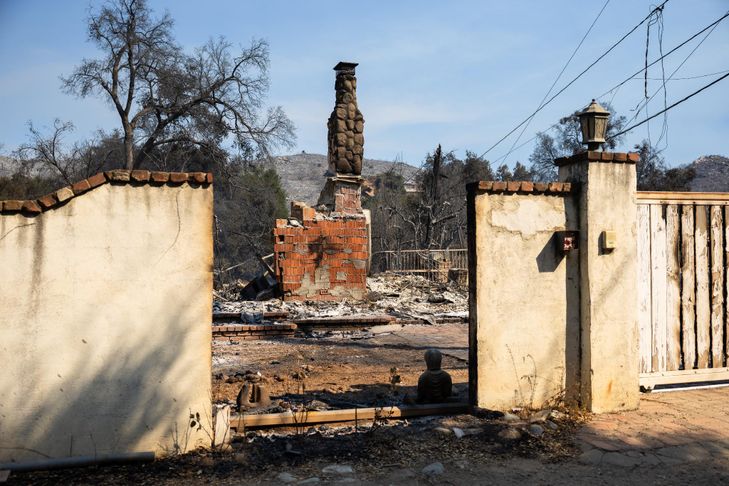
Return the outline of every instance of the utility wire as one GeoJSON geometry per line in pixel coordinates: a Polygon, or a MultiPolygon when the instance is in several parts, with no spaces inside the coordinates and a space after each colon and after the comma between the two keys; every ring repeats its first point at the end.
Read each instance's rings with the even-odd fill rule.
{"type": "MultiPolygon", "coordinates": [[[[666,81],[691,80],[697,79],[714,76],[728,72],[729,70],[723,70],[716,72],[693,76],[683,77],[675,77],[666,79],[666,81]]],[[[657,78],[649,77],[648,80],[656,80],[660,81],[663,78],[657,78]]],[[[637,80],[644,78],[640,78],[636,77],[630,79],[637,80]]]]}
{"type": "MultiPolygon", "coordinates": [[[[666,78],[664,61],[662,58],[661,63],[662,89],[663,93],[664,110],[667,106],[668,100],[667,94],[666,83],[667,82],[666,78]]],[[[665,148],[668,148],[668,115],[664,112],[664,117],[662,130],[656,145],[660,145],[662,139],[665,137],[666,141],[666,145],[665,148]]],[[[663,57],[663,42],[664,22],[663,15],[660,15],[659,32],[659,54],[663,57]]],[[[646,71],[646,79],[648,73],[646,71]]],[[[709,33],[713,31],[713,27],[712,29],[709,33]]],[[[706,36],[702,41],[705,40],[706,36]]],[[[671,74],[675,74],[675,72],[671,74]]]]}
{"type": "MultiPolygon", "coordinates": [[[[671,76],[666,79],[666,82],[681,80],[692,80],[729,73],[729,69],[700,75],[685,77],[680,77],[678,78],[671,76]]],[[[555,128],[560,124],[558,122],[545,129],[538,132],[528,140],[517,146],[514,150],[518,150],[530,143],[538,138],[539,134],[545,133],[555,128]]],[[[509,154],[507,153],[491,161],[497,163],[506,158],[509,154]]],[[[653,78],[649,77],[648,80],[654,80],[661,81],[663,78],[653,78]]],[[[643,80],[643,77],[635,77],[634,80],[643,80]]],[[[637,115],[627,122],[629,123],[637,117],[637,115]]],[[[648,100],[652,99],[652,97],[648,100]]]]}
{"type": "MultiPolygon", "coordinates": [[[[672,76],[666,79],[666,82],[670,81],[685,80],[691,80],[714,76],[721,74],[729,73],[729,69],[695,76],[676,78],[672,76]]],[[[520,144],[513,150],[518,150],[538,138],[540,134],[548,132],[557,127],[560,123],[558,122],[545,129],[538,132],[528,140],[520,144]]],[[[510,154],[507,153],[493,160],[493,163],[497,163],[510,154]]],[[[648,79],[661,81],[663,78],[653,78],[649,77],[648,79]]],[[[635,77],[634,80],[643,80],[643,77],[635,77]]],[[[629,123],[637,117],[637,115],[627,122],[629,123]]]]}
{"type": "MultiPolygon", "coordinates": [[[[650,42],[650,37],[651,27],[657,24],[658,35],[659,53],[661,56],[661,60],[660,64],[661,68],[662,83],[664,98],[664,109],[667,105],[667,95],[664,62],[662,57],[663,53],[662,41],[663,37],[663,17],[661,11],[656,16],[649,21],[647,26],[646,33],[645,59],[644,78],[644,95],[646,115],[649,116],[648,107],[649,102],[654,96],[649,97],[648,92],[648,62],[650,42]]],[[[664,111],[664,122],[658,144],[667,131],[667,115],[664,111]]],[[[646,124],[648,143],[653,146],[651,138],[650,123],[646,124]]]]}
{"type": "MultiPolygon", "coordinates": [[[[690,42],[703,33],[717,25],[729,16],[729,10],[723,16],[718,19],[694,34],[690,37],[676,46],[672,49],[647,65],[648,68],[659,62],[670,55],[674,52],[690,42]]],[[[609,94],[629,81],[635,79],[644,79],[643,77],[635,78],[646,69],[643,67],[596,98],[600,99],[609,94]]]]}
{"type": "MultiPolygon", "coordinates": [[[[691,80],[714,76],[721,74],[729,73],[729,69],[695,76],[675,78],[677,77],[670,77],[666,79],[666,82],[670,81],[685,80],[691,80]]],[[[518,150],[530,143],[538,138],[539,134],[545,133],[555,128],[559,125],[559,121],[549,127],[538,132],[528,140],[522,143],[514,149],[518,150]]],[[[497,163],[504,159],[509,154],[507,153],[493,160],[493,163],[497,163]]],[[[663,78],[653,78],[649,77],[648,79],[661,81],[663,78]]],[[[643,80],[643,77],[635,77],[634,80],[643,80]]],[[[636,118],[634,116],[628,123],[636,118]]]]}
{"type": "Polygon", "coordinates": [[[721,81],[729,76],[729,71],[727,73],[680,100],[672,104],[664,109],[629,127],[607,138],[610,140],[626,133],[633,129],[666,112],[686,101],[696,95],[721,81]]]}
{"type": "MultiPolygon", "coordinates": [[[[684,77],[674,77],[674,75],[692,55],[705,40],[718,24],[726,16],[691,37],[687,42],[695,38],[710,27],[712,29],[687,56],[665,81],[691,80],[698,79],[729,73],[729,69],[719,71],[700,75],[684,77]]],[[[558,122],[543,130],[540,131],[528,140],[515,147],[514,150],[518,150],[538,138],[540,133],[545,133],[557,127],[560,123],[558,122]]],[[[601,96],[602,97],[614,90],[610,103],[611,104],[619,88],[629,80],[644,80],[644,77],[639,77],[635,76],[625,80],[601,96]]],[[[641,100],[634,109],[637,113],[626,123],[630,123],[636,119],[643,107],[641,100]]],[[[493,160],[495,164],[508,156],[509,152],[493,160]]],[[[666,55],[666,56],[687,43],[684,42],[666,55]]],[[[663,81],[663,78],[654,78],[648,77],[649,80],[663,81]]],[[[649,67],[657,63],[661,59],[657,59],[648,65],[649,67]]],[[[650,101],[659,93],[657,92],[650,97],[648,101],[650,101]]],[[[642,69],[635,74],[642,72],[642,69]]]]}
{"type": "MultiPolygon", "coordinates": [[[[606,1],[597,15],[589,27],[565,64],[542,99],[537,107],[537,110],[541,109],[544,103],[567,68],[590,33],[610,2],[610,0],[606,0],[606,1]]],[[[513,151],[526,130],[527,130],[531,122],[534,118],[534,115],[532,115],[522,129],[517,138],[506,155],[501,158],[506,159],[513,151]]],[[[508,161],[504,160],[504,164],[508,161]]]]}
{"type": "Polygon", "coordinates": [[[549,104],[573,84],[606,56],[642,25],[653,16],[656,11],[661,11],[669,0],[665,0],[660,5],[655,8],[642,20],[610,47],[586,68],[550,98],[531,114],[485,151],[480,157],[484,156],[492,150],[527,122],[542,109],[549,104]]]}
{"type": "MultiPolygon", "coordinates": [[[[538,132],[533,136],[529,139],[516,146],[513,150],[518,150],[538,138],[539,135],[548,132],[553,129],[559,126],[561,123],[557,122],[547,128],[538,132]]],[[[506,158],[511,152],[507,152],[507,153],[491,161],[495,164],[506,158]]]]}
{"type": "MultiPolygon", "coordinates": [[[[673,79],[673,77],[681,68],[693,55],[705,41],[718,25],[716,23],[700,41],[674,70],[666,80],[669,81],[673,79]]],[[[647,109],[647,105],[661,90],[657,90],[651,97],[638,103],[634,109],[635,113],[631,119],[627,121],[628,124],[637,118],[641,111],[645,106],[647,109]]],[[[724,71],[715,74],[721,74],[729,71],[724,71]]],[[[665,101],[664,103],[664,109],[665,107],[665,101]]]]}
{"type": "MultiPolygon", "coordinates": [[[[707,34],[691,52],[687,56],[665,81],[688,80],[698,79],[726,73],[729,73],[729,69],[695,76],[683,77],[678,78],[674,77],[677,72],[693,54],[713,31],[717,27],[719,23],[729,16],[729,10],[726,14],[693,35],[675,47],[665,54],[648,64],[649,68],[682,47],[703,33],[709,30],[707,34]]],[[[644,68],[641,68],[628,78],[618,84],[598,97],[598,100],[613,91],[613,96],[610,101],[610,105],[617,93],[617,90],[630,80],[644,80],[643,76],[638,77],[637,75],[643,72],[644,68]]],[[[560,123],[555,123],[543,131],[539,132],[528,140],[515,148],[517,150],[538,138],[539,133],[544,133],[557,127],[560,123]]],[[[643,108],[641,101],[635,108],[636,114],[626,123],[630,123],[637,118],[643,108]]],[[[495,164],[506,157],[508,153],[494,160],[495,164]]],[[[664,78],[649,78],[649,80],[654,80],[663,81],[664,78]]],[[[658,91],[647,100],[650,101],[660,92],[658,91]]]]}

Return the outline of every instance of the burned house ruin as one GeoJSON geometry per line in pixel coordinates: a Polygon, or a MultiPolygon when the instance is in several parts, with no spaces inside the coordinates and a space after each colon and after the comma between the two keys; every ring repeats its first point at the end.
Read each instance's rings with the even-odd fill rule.
{"type": "Polygon", "coordinates": [[[356,91],[355,63],[340,62],[333,68],[336,72],[335,90],[336,94],[335,107],[328,121],[328,176],[315,209],[298,202],[292,202],[291,218],[277,220],[274,232],[274,266],[283,300],[340,300],[344,298],[363,299],[366,293],[366,277],[370,253],[368,218],[361,205],[362,169],[364,138],[363,134],[364,120],[357,106],[356,91]]]}

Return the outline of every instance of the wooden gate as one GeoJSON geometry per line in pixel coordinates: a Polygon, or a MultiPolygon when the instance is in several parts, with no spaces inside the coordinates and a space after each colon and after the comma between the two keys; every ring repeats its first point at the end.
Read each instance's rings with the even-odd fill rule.
{"type": "Polygon", "coordinates": [[[637,196],[638,208],[638,276],[641,385],[650,388],[658,384],[687,383],[729,379],[729,370],[727,362],[729,309],[727,302],[729,245],[729,194],[717,193],[639,192],[637,196]]]}

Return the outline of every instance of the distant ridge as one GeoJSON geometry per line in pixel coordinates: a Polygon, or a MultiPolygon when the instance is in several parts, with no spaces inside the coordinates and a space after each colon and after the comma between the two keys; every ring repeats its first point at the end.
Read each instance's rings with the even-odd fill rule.
{"type": "Polygon", "coordinates": [[[14,160],[8,157],[4,156],[0,156],[0,177],[8,177],[13,173],[11,168],[14,164],[14,160]]]}
{"type": "Polygon", "coordinates": [[[729,158],[718,155],[706,155],[696,159],[691,165],[696,170],[696,175],[690,185],[691,191],[702,192],[729,192],[729,158]]]}
{"type": "MultiPolygon", "coordinates": [[[[325,182],[328,164],[326,155],[301,153],[297,154],[273,157],[271,162],[267,161],[258,162],[263,166],[271,163],[278,173],[287,194],[287,203],[293,200],[305,202],[309,205],[315,205],[325,182]]],[[[407,180],[415,175],[418,168],[402,162],[393,162],[371,159],[364,159],[362,174],[365,178],[384,173],[392,169],[401,173],[407,180]]]]}

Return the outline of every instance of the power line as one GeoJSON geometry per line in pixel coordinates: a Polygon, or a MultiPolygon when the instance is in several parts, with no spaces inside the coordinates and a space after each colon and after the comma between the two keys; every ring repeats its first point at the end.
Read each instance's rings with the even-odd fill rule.
{"type": "MultiPolygon", "coordinates": [[[[561,124],[558,122],[545,129],[538,132],[528,140],[522,143],[512,150],[518,150],[528,144],[537,139],[540,134],[543,134],[555,128],[561,124]]],[[[507,153],[493,160],[493,163],[497,163],[506,158],[511,152],[507,152],[507,153]]]]}
{"type": "MultiPolygon", "coordinates": [[[[674,70],[666,81],[674,79],[673,77],[706,40],[713,31],[714,31],[718,24],[715,24],[706,34],[700,41],[674,70]]],[[[658,91],[647,100],[643,100],[637,104],[635,109],[637,113],[627,122],[629,123],[633,121],[637,116],[642,108],[643,103],[647,103],[651,101],[655,97],[658,91]]],[[[723,74],[723,72],[719,72],[718,74],[723,74]]]]}
{"type": "MultiPolygon", "coordinates": [[[[666,81],[687,80],[699,79],[702,78],[719,75],[720,74],[729,73],[729,69],[695,76],[676,78],[672,77],[667,78],[666,81]]],[[[545,129],[538,132],[528,140],[517,146],[514,150],[518,150],[537,139],[540,134],[545,133],[557,127],[560,123],[558,122],[545,129]]],[[[493,160],[493,163],[497,163],[508,156],[509,152],[493,160]]],[[[649,80],[662,80],[662,78],[649,78],[649,80]]],[[[635,80],[643,80],[643,77],[636,77],[635,80]]],[[[633,117],[629,122],[637,117],[633,117]]]]}
{"type": "MultiPolygon", "coordinates": [[[[606,0],[606,1],[597,15],[583,36],[567,61],[538,105],[537,110],[541,108],[544,102],[551,93],[557,83],[571,62],[582,45],[605,10],[610,1],[611,0],[606,0]]],[[[514,151],[515,147],[534,118],[532,115],[524,126],[508,152],[503,158],[505,159],[514,151]]]]}
{"type": "MultiPolygon", "coordinates": [[[[663,60],[660,61],[661,68],[662,84],[664,107],[665,109],[667,106],[668,100],[667,96],[665,66],[663,60]]],[[[663,124],[661,133],[656,145],[660,145],[662,139],[666,138],[666,149],[668,146],[668,115],[664,114],[663,124]]],[[[664,28],[663,15],[660,15],[659,32],[659,54],[663,56],[663,36],[664,28]]],[[[646,71],[646,79],[648,73],[646,71]]]]}
{"type": "MultiPolygon", "coordinates": [[[[691,80],[697,79],[714,76],[728,72],[729,70],[724,70],[700,75],[684,77],[675,77],[666,79],[666,81],[691,80]]],[[[659,81],[663,78],[658,78],[648,77],[649,80],[655,80],[659,81]]],[[[635,77],[631,80],[643,80],[644,78],[635,77]]]]}
{"type": "Polygon", "coordinates": [[[626,133],[633,129],[670,110],[717,83],[728,77],[729,77],[729,71],[727,73],[680,100],[672,104],[664,109],[629,127],[615,134],[608,138],[610,140],[626,133]]]}
{"type": "MultiPolygon", "coordinates": [[[[714,27],[728,17],[729,17],[729,10],[721,17],[694,34],[690,37],[676,46],[672,49],[647,65],[648,68],[659,62],[663,59],[690,42],[708,30],[714,27]]],[[[627,78],[597,97],[597,99],[600,99],[631,80],[635,79],[635,77],[644,71],[645,67],[642,67],[627,78]]],[[[636,79],[645,79],[642,76],[636,79]]]]}
{"type": "MultiPolygon", "coordinates": [[[[648,116],[648,70],[647,68],[649,47],[650,31],[652,25],[657,25],[658,33],[658,41],[659,53],[661,57],[660,65],[662,80],[662,85],[664,108],[667,108],[667,96],[665,70],[663,55],[663,31],[664,29],[662,13],[659,13],[656,17],[649,22],[647,28],[647,38],[645,62],[646,66],[644,74],[645,88],[645,92],[644,96],[646,100],[645,104],[646,112],[648,116]]],[[[663,123],[660,135],[656,147],[668,132],[668,122],[667,115],[664,111],[663,123]]],[[[652,146],[650,130],[650,124],[646,124],[649,142],[652,146]]],[[[659,89],[656,94],[661,91],[659,89]]]]}
{"type": "Polygon", "coordinates": [[[535,115],[567,89],[592,68],[649,19],[653,16],[656,11],[661,11],[669,0],[663,0],[665,1],[655,8],[642,20],[616,42],[580,73],[544,103],[536,110],[485,151],[480,157],[484,156],[497,146],[527,122],[535,115]]]}
{"type": "MultiPolygon", "coordinates": [[[[726,14],[711,24],[699,31],[661,57],[666,57],[685,45],[689,42],[708,30],[706,36],[702,39],[671,74],[665,81],[691,80],[714,76],[722,74],[729,73],[729,69],[700,75],[676,78],[674,75],[696,51],[722,20],[729,16],[729,11],[726,14]]],[[[538,138],[539,134],[547,132],[557,127],[559,124],[559,121],[544,130],[540,131],[528,140],[513,148],[513,150],[518,150],[538,138]]],[[[618,89],[628,81],[633,80],[644,80],[644,77],[639,77],[633,76],[623,81],[599,97],[599,99],[614,90],[613,97],[610,101],[611,104],[618,89]]],[[[643,100],[636,105],[634,109],[636,113],[627,123],[630,123],[637,118],[643,108],[643,100]]],[[[510,154],[512,150],[492,161],[496,163],[504,159],[510,154]]],[[[659,58],[647,65],[650,67],[659,62],[662,58],[659,58]]],[[[648,100],[649,103],[660,91],[656,91],[648,100]]],[[[663,81],[665,78],[653,78],[649,77],[648,80],[654,80],[663,81]]],[[[640,74],[643,70],[642,68],[634,74],[640,74]]]]}
{"type": "MultiPolygon", "coordinates": [[[[718,25],[722,21],[729,16],[729,10],[726,14],[691,36],[686,40],[675,47],[670,51],[648,64],[649,68],[699,36],[703,33],[709,30],[705,37],[693,49],[665,81],[687,80],[698,79],[726,73],[729,73],[729,69],[716,72],[693,76],[677,78],[673,77],[676,73],[695,52],[718,25]]],[[[610,103],[611,104],[618,89],[630,80],[644,80],[644,77],[637,77],[634,75],[642,73],[644,69],[643,67],[631,76],[601,95],[598,99],[603,97],[611,92],[615,91],[610,103]]],[[[560,123],[555,123],[543,131],[538,133],[525,142],[516,147],[514,151],[519,149],[536,139],[540,133],[544,133],[557,127],[560,123]]],[[[635,108],[636,114],[626,123],[630,123],[637,118],[643,108],[641,100],[635,108]]],[[[510,152],[494,160],[495,163],[505,158],[510,152]]],[[[656,91],[647,101],[651,101],[660,91],[656,91]]],[[[647,78],[650,80],[656,80],[663,81],[665,78],[647,78]]],[[[625,132],[621,132],[619,135],[625,132]]]]}
{"type": "MultiPolygon", "coordinates": [[[[673,77],[681,68],[693,55],[706,40],[713,31],[714,31],[718,24],[715,24],[700,41],[674,70],[666,81],[673,79],[673,77]]],[[[642,100],[635,106],[635,113],[631,119],[627,122],[628,124],[637,118],[643,108],[647,108],[648,103],[661,91],[657,90],[650,98],[642,100]]],[[[664,109],[665,107],[665,100],[664,102],[664,109]]],[[[646,115],[648,114],[646,110],[646,115]]],[[[729,15],[728,11],[727,15],[729,15]]]]}
{"type": "MultiPolygon", "coordinates": [[[[668,148],[668,136],[669,126],[667,112],[664,112],[661,133],[656,144],[657,149],[661,142],[665,137],[666,143],[665,148],[668,148]]],[[[660,65],[661,69],[662,85],[664,110],[667,106],[667,93],[665,67],[664,61],[662,58],[660,65]]],[[[659,31],[659,54],[663,57],[663,30],[664,32],[663,15],[660,16],[659,31]]],[[[699,44],[699,47],[703,42],[714,29],[714,26],[699,44]]],[[[648,73],[646,70],[645,77],[646,83],[648,80],[648,73]]],[[[691,56],[698,48],[697,46],[687,58],[691,56]]],[[[648,111],[648,102],[646,102],[646,115],[648,111]]],[[[675,70],[672,75],[676,72],[675,70]]]]}

